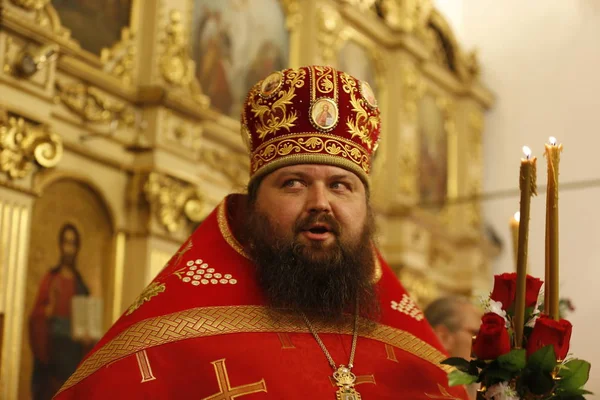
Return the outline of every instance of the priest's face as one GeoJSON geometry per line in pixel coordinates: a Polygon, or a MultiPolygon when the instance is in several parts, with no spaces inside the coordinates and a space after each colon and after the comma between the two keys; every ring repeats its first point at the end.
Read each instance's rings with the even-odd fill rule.
{"type": "Polygon", "coordinates": [[[255,199],[251,197],[248,230],[249,250],[257,266],[259,283],[272,304],[278,307],[299,309],[308,314],[330,320],[341,317],[344,312],[352,311],[358,299],[362,311],[374,308],[375,298],[372,283],[374,261],[371,240],[373,228],[373,219],[368,205],[366,188],[358,176],[351,172],[335,166],[306,164],[284,167],[264,177],[256,193],[255,199]]]}

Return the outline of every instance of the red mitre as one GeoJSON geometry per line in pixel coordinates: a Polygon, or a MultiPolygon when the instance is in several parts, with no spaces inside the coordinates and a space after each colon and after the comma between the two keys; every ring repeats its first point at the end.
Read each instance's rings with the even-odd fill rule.
{"type": "Polygon", "coordinates": [[[250,152],[250,175],[252,180],[285,166],[302,163],[335,165],[354,172],[367,184],[373,155],[380,139],[380,113],[375,96],[367,82],[359,80],[346,73],[327,66],[310,66],[297,69],[287,69],[270,74],[251,89],[244,105],[241,118],[242,126],[241,134],[250,152]]]}

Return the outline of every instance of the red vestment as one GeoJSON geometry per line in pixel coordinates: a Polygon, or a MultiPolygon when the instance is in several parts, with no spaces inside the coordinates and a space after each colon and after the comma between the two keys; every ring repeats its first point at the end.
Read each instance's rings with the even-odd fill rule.
{"type": "MultiPolygon", "coordinates": [[[[332,370],[323,352],[300,317],[271,313],[255,281],[254,268],[230,230],[226,206],[236,198],[230,196],[207,218],[130,308],[108,332],[62,388],[56,399],[130,399],[169,398],[202,400],[257,399],[336,399],[337,387],[331,382],[332,370]]],[[[372,330],[361,333],[358,339],[353,371],[358,376],[356,388],[363,400],[400,399],[467,399],[462,387],[447,388],[447,369],[438,363],[446,357],[431,328],[384,261],[379,257],[378,293],[381,303],[381,317],[372,330]]],[[[348,364],[353,331],[349,328],[341,332],[331,327],[316,326],[321,338],[336,364],[348,364]]]]}

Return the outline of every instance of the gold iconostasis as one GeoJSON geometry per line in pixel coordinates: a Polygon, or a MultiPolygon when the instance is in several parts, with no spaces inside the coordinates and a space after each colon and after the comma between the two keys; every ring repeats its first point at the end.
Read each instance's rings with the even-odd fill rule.
{"type": "MultiPolygon", "coordinates": [[[[229,191],[243,191],[248,175],[247,151],[240,135],[239,113],[249,87],[275,70],[322,63],[344,70],[369,83],[381,107],[383,135],[373,171],[372,198],[377,217],[379,247],[420,306],[445,293],[472,295],[488,290],[492,259],[501,249],[487,236],[476,195],[480,193],[483,173],[482,144],[484,114],[494,102],[491,92],[480,83],[477,54],[463,50],[446,21],[429,0],[41,0],[0,0],[0,221],[0,338],[1,342],[0,399],[48,399],[64,377],[161,268],[189,234],[229,191]]],[[[326,125],[331,112],[325,103],[314,110],[326,125]]]]}

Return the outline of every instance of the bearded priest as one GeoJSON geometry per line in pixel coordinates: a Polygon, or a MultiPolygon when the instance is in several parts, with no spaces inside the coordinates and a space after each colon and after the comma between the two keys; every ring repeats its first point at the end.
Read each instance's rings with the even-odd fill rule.
{"type": "Polygon", "coordinates": [[[380,113],[375,96],[367,83],[330,67],[311,66],[274,72],[252,88],[245,102],[241,118],[241,132],[250,154],[250,178],[247,195],[229,195],[207,218],[80,365],[58,394],[57,399],[194,399],[203,400],[256,399],[336,399],[340,400],[425,399],[468,399],[463,388],[447,386],[447,368],[439,363],[447,357],[422,313],[398,281],[373,244],[374,219],[369,200],[369,177],[372,159],[380,139],[380,113]]]}

